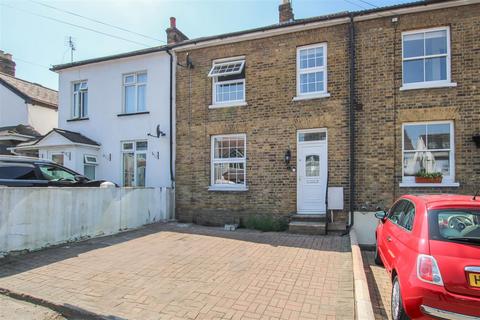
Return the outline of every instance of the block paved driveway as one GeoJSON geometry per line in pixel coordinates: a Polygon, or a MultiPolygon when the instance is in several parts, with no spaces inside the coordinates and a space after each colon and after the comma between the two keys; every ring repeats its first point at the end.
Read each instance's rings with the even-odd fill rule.
{"type": "Polygon", "coordinates": [[[369,291],[376,320],[391,320],[391,297],[392,284],[388,274],[384,267],[376,265],[374,261],[374,252],[370,251],[362,251],[362,256],[369,289],[369,291]]]}
{"type": "Polygon", "coordinates": [[[0,260],[0,287],[46,300],[60,305],[70,305],[108,317],[125,319],[354,319],[353,276],[349,238],[337,236],[305,236],[286,233],[265,233],[243,230],[228,232],[218,228],[165,224],[155,224],[139,230],[124,233],[114,236],[104,237],[0,260]]]}

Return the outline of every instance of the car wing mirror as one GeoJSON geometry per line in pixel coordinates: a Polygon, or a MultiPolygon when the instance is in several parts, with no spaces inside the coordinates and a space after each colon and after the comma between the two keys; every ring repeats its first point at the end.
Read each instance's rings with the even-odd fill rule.
{"type": "Polygon", "coordinates": [[[376,212],[375,213],[375,217],[380,220],[383,221],[386,219],[387,215],[388,214],[384,211],[378,211],[376,212]]]}

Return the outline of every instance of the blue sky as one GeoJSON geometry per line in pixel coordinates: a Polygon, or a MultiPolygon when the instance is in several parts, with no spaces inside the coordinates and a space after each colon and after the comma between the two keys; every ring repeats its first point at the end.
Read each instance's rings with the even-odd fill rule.
{"type": "MultiPolygon", "coordinates": [[[[74,16],[45,6],[52,6],[142,34],[155,39],[166,41],[165,29],[168,27],[170,15],[177,17],[177,27],[190,38],[212,35],[274,24],[278,22],[278,5],[281,0],[240,1],[230,0],[216,1],[210,0],[206,1],[196,0],[185,1],[109,0],[0,0],[0,49],[12,54],[17,64],[17,77],[57,89],[58,76],[47,68],[52,65],[70,62],[70,54],[66,43],[69,36],[73,37],[77,48],[73,60],[80,60],[129,51],[163,44],[165,43],[136,35],[74,16]],[[130,41],[114,38],[52,20],[55,19],[101,32],[107,33],[130,41]]],[[[303,18],[348,10],[353,11],[380,6],[409,2],[408,0],[293,0],[293,9],[296,18],[303,18]]]]}

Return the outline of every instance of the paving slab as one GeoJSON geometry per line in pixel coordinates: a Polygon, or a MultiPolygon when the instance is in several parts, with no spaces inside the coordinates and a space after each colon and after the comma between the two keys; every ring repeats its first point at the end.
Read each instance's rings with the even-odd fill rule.
{"type": "Polygon", "coordinates": [[[59,314],[49,309],[33,304],[23,301],[16,300],[4,295],[0,295],[0,319],[5,320],[17,319],[28,320],[63,320],[66,319],[59,314]]]}
{"type": "Polygon", "coordinates": [[[377,266],[374,261],[374,252],[370,251],[361,251],[368,283],[369,291],[376,320],[391,320],[391,295],[392,285],[387,272],[382,266],[377,266]]]}
{"type": "Polygon", "coordinates": [[[349,236],[314,236],[283,233],[265,233],[241,229],[231,232],[218,228],[169,224],[154,224],[138,230],[49,249],[0,260],[0,288],[37,297],[59,305],[71,306],[107,317],[122,319],[354,319],[354,302],[352,261],[349,236]]]}

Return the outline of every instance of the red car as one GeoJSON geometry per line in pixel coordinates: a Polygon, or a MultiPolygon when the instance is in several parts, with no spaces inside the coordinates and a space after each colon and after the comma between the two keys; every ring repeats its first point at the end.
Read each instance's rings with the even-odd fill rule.
{"type": "Polygon", "coordinates": [[[384,265],[392,279],[391,311],[393,320],[416,319],[463,319],[467,320],[480,319],[480,197],[453,195],[427,195],[417,196],[407,195],[400,198],[388,212],[377,212],[376,217],[381,221],[376,230],[376,240],[375,262],[384,265]]]}

